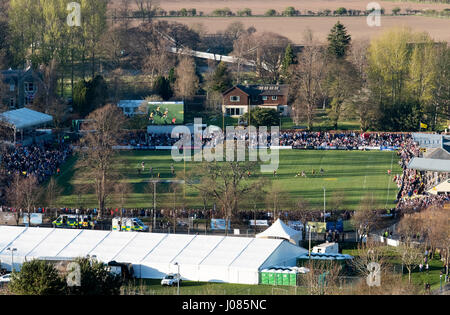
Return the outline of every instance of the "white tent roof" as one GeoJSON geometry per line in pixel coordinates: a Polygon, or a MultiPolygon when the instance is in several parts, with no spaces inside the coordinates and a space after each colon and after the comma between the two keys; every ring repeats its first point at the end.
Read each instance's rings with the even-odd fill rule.
{"type": "Polygon", "coordinates": [[[39,112],[26,108],[20,108],[22,109],[13,110],[5,112],[0,115],[0,119],[4,120],[8,123],[16,127],[16,129],[21,129],[28,128],[45,124],[53,121],[53,117],[49,115],[39,112]]]}
{"type": "Polygon", "coordinates": [[[299,231],[293,229],[288,226],[281,220],[277,219],[271,226],[261,233],[256,235],[257,238],[282,238],[287,240],[297,245],[302,238],[302,233],[299,231]]]}
{"type": "Polygon", "coordinates": [[[6,247],[18,248],[14,255],[14,265],[17,270],[25,260],[35,259],[64,260],[72,260],[77,257],[96,256],[98,260],[106,263],[113,260],[120,262],[132,263],[137,276],[141,278],[161,278],[168,273],[177,272],[178,267],[182,278],[194,281],[208,281],[257,284],[259,280],[259,270],[273,265],[293,266],[297,257],[307,251],[300,247],[294,245],[283,239],[261,239],[245,237],[198,235],[128,232],[26,227],[18,227],[0,226],[0,259],[2,267],[11,268],[11,254],[6,247]]]}

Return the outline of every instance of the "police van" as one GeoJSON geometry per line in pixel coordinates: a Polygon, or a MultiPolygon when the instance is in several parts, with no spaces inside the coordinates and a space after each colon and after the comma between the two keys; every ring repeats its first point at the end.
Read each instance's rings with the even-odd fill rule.
{"type": "Polygon", "coordinates": [[[64,215],[60,215],[57,219],[52,222],[53,227],[58,228],[69,228],[88,229],[92,229],[94,225],[94,221],[91,215],[84,215],[70,214],[72,215],[62,214],[64,215]]]}
{"type": "Polygon", "coordinates": [[[112,219],[112,230],[115,231],[138,231],[145,232],[149,231],[149,227],[142,222],[139,218],[124,218],[116,217],[112,219]]]}

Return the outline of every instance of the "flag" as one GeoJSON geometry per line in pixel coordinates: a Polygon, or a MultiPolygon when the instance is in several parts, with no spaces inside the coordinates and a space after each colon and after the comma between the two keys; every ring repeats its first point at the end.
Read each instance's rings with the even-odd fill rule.
{"type": "Polygon", "coordinates": [[[425,124],[421,122],[420,124],[420,128],[422,128],[426,129],[428,127],[427,124],[425,124]]]}

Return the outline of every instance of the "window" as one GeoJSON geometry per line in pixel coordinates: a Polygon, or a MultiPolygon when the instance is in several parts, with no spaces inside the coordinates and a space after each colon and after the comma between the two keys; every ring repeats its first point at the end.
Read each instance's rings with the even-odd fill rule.
{"type": "Polygon", "coordinates": [[[34,86],[33,82],[26,82],[24,83],[25,89],[25,91],[28,92],[33,92],[34,90],[34,86]]]}
{"type": "Polygon", "coordinates": [[[11,85],[10,83],[10,87],[9,91],[12,92],[15,90],[15,85],[13,82],[11,85]]]}
{"type": "Polygon", "coordinates": [[[268,99],[267,96],[262,96],[262,100],[264,101],[268,99]]]}
{"type": "Polygon", "coordinates": [[[227,108],[226,111],[227,115],[231,116],[240,115],[241,115],[241,108],[227,108]]]}
{"type": "Polygon", "coordinates": [[[240,100],[240,96],[230,96],[230,101],[233,102],[239,102],[240,100]]]}
{"type": "Polygon", "coordinates": [[[272,96],[272,100],[277,100],[277,96],[272,96]]]}
{"type": "Polygon", "coordinates": [[[15,99],[16,98],[12,97],[10,99],[10,108],[14,108],[15,106],[15,99]]]}
{"type": "Polygon", "coordinates": [[[27,95],[23,98],[25,99],[24,102],[25,100],[25,105],[29,105],[33,104],[33,95],[27,95]]]}

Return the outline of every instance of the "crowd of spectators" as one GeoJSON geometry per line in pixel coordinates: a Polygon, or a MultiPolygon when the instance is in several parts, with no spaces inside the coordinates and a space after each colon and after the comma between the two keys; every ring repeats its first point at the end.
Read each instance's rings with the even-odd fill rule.
{"type": "Polygon", "coordinates": [[[39,183],[41,183],[54,174],[58,172],[60,166],[72,152],[71,147],[67,144],[62,143],[57,145],[49,143],[44,143],[42,144],[38,144],[26,146],[17,146],[12,148],[8,148],[2,155],[1,167],[0,168],[2,173],[8,177],[9,179],[16,174],[26,177],[33,175],[35,176],[39,183]]]}
{"type": "MultiPolygon", "coordinates": [[[[289,130],[285,131],[281,131],[279,137],[279,146],[291,146],[294,148],[304,148],[311,149],[323,147],[350,148],[352,149],[360,147],[401,147],[404,142],[411,138],[410,134],[388,133],[368,133],[346,132],[335,133],[329,132],[318,132],[296,131],[289,130]]],[[[171,134],[164,133],[160,134],[147,134],[143,131],[134,131],[123,135],[120,142],[122,145],[141,146],[172,146],[182,137],[181,133],[172,139],[171,134]]],[[[247,144],[253,146],[262,144],[269,146],[272,144],[271,135],[267,133],[250,134],[244,130],[236,130],[236,133],[232,136],[236,140],[245,140],[247,144]]],[[[208,137],[202,137],[202,146],[213,146],[224,139],[220,132],[212,132],[212,136],[208,137]]],[[[197,134],[191,134],[191,144],[195,145],[197,134]]]]}
{"type": "MultiPolygon", "coordinates": [[[[450,196],[446,195],[434,195],[427,193],[427,189],[429,189],[433,183],[436,184],[436,177],[434,176],[434,172],[425,172],[406,168],[413,157],[418,157],[420,152],[419,146],[410,138],[405,140],[401,148],[398,152],[398,156],[400,157],[399,164],[402,168],[402,174],[396,174],[393,179],[399,189],[397,197],[397,209],[402,210],[409,210],[418,211],[433,205],[437,206],[441,206],[446,202],[450,202],[450,196]]],[[[438,180],[442,180],[443,178],[447,178],[446,174],[442,173],[438,175],[438,180]]]]}

